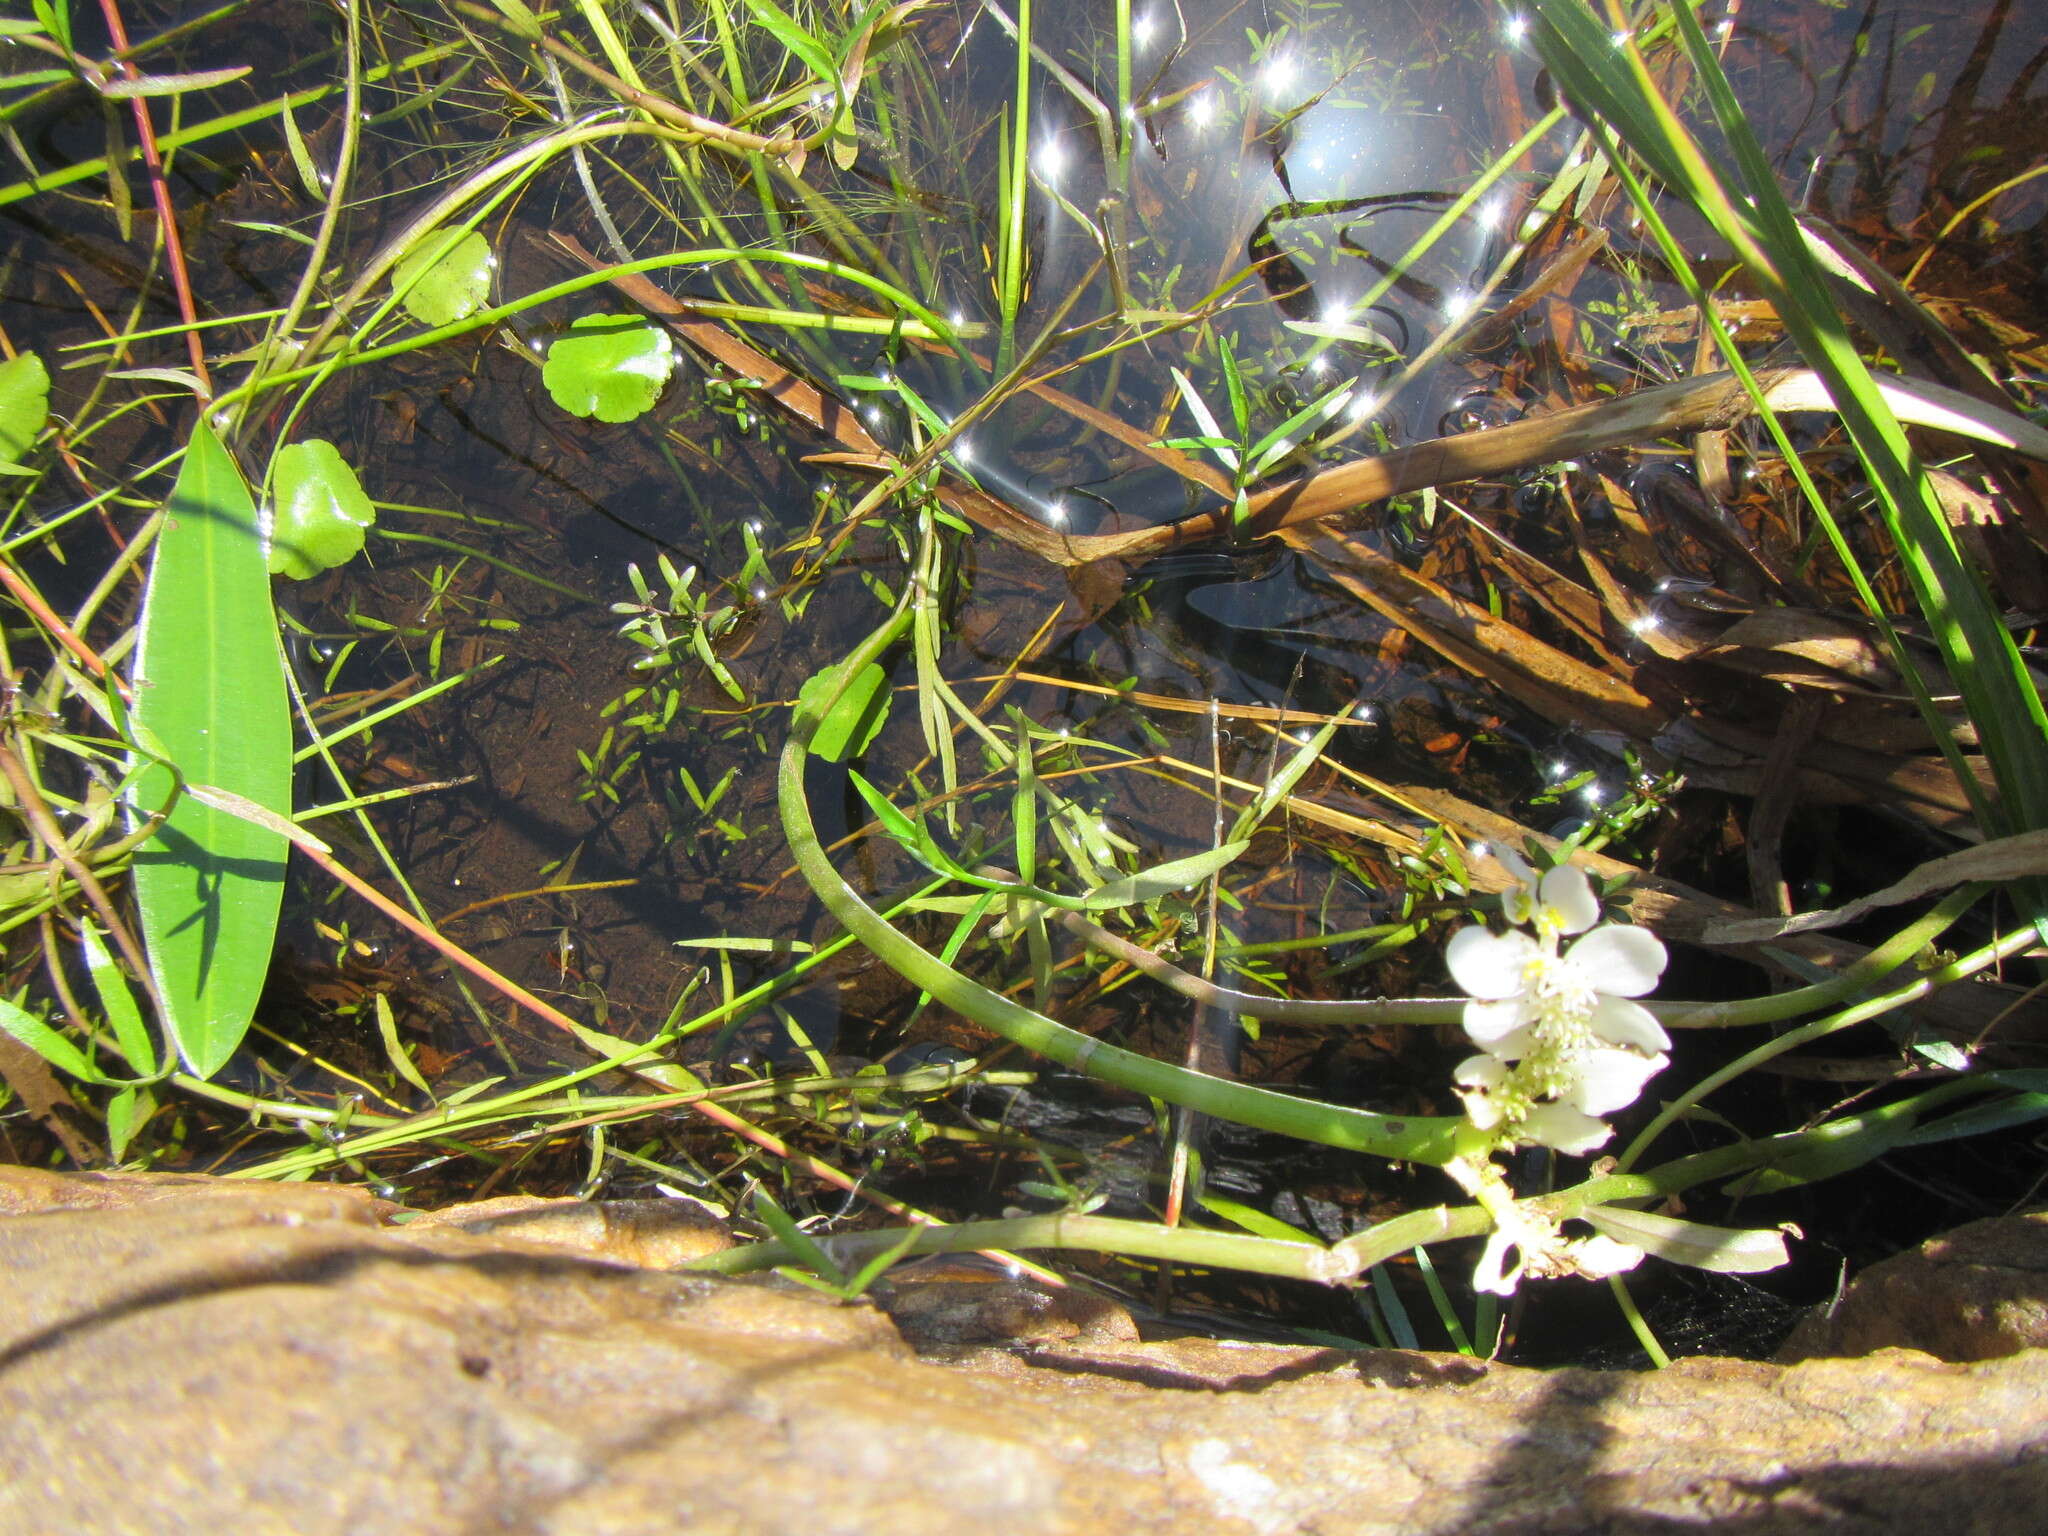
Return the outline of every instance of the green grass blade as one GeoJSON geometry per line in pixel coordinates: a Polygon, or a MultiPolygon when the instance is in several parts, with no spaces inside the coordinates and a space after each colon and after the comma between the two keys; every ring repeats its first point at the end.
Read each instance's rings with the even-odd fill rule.
{"type": "MultiPolygon", "coordinates": [[[[216,787],[287,816],[292,782],[285,682],[256,507],[235,462],[204,422],[195,426],[155,549],[136,667],[136,718],[188,782],[216,787]]],[[[268,967],[282,893],[286,844],[277,834],[187,796],[179,796],[161,830],[135,854],[133,875],[142,935],[163,1004],[167,1031],[193,1075],[208,1078],[223,1066],[246,1034],[268,967]]],[[[136,805],[151,810],[172,799],[174,779],[163,765],[151,765],[137,778],[136,805]]]]}
{"type": "MultiPolygon", "coordinates": [[[[1932,486],[1850,337],[1772,170],[1688,5],[1668,6],[1669,17],[1728,144],[1727,154],[1709,156],[1659,95],[1640,54],[1615,45],[1582,0],[1532,0],[1542,57],[1579,108],[1608,123],[1664,182],[1687,199],[1741,258],[1822,381],[1866,470],[1909,584],[1975,725],[2002,794],[1998,808],[1978,807],[1989,832],[2048,825],[2048,714],[1982,578],[1958,550],[1932,486]]],[[[1938,677],[1913,689],[1952,762],[1957,751],[1927,701],[1938,677]]],[[[1913,679],[1913,661],[1900,650],[1899,665],[1913,679]]],[[[1959,765],[1959,778],[1975,795],[1973,777],[1959,765]]],[[[1871,601],[1852,559],[1844,560],[1871,601]]]]}

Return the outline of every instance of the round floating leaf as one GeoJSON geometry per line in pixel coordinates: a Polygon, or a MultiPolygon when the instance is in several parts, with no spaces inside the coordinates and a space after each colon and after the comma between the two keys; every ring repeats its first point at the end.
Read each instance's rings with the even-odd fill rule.
{"type": "Polygon", "coordinates": [[[573,415],[609,422],[629,422],[651,408],[675,367],[674,344],[668,332],[633,316],[596,315],[580,319],[550,347],[542,378],[554,402],[573,415]]]}
{"type": "Polygon", "coordinates": [[[0,471],[17,470],[48,419],[49,376],[40,358],[35,353],[25,353],[0,365],[0,471]]]}
{"type": "MultiPolygon", "coordinates": [[[[832,763],[864,753],[886,721],[890,699],[884,672],[878,664],[869,663],[856,673],[830,712],[820,722],[809,746],[812,753],[832,763]]],[[[811,677],[799,691],[800,704],[812,708],[837,685],[838,669],[833,666],[811,677]]]]}
{"type": "Polygon", "coordinates": [[[375,511],[353,471],[332,443],[317,439],[294,443],[277,451],[273,468],[273,520],[268,566],[271,573],[302,580],[349,561],[363,547],[366,529],[375,523],[375,511]]]}
{"type": "Polygon", "coordinates": [[[494,259],[489,243],[480,232],[468,231],[436,258],[446,242],[447,231],[437,231],[427,237],[395,267],[392,277],[393,289],[401,293],[403,306],[414,318],[429,326],[440,326],[466,318],[483,304],[489,292],[494,259]]]}

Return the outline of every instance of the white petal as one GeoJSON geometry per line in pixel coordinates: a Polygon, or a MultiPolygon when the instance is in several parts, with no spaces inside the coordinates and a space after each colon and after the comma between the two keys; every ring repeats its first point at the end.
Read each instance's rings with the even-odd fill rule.
{"type": "Polygon", "coordinates": [[[1462,1099],[1467,1120],[1480,1131],[1491,1131],[1501,1124],[1504,1114],[1503,1104],[1491,1094],[1502,1085],[1507,1070],[1504,1064],[1489,1055],[1466,1059],[1454,1072],[1454,1080],[1462,1099]]]}
{"type": "Polygon", "coordinates": [[[1562,1096],[1565,1102],[1587,1114],[1596,1116],[1613,1113],[1636,1101],[1649,1077],[1669,1063],[1665,1056],[1644,1057],[1631,1051],[1596,1049],[1584,1052],[1575,1062],[1577,1080],[1572,1089],[1562,1096]]]}
{"type": "Polygon", "coordinates": [[[1597,1000],[1589,1025],[1596,1037],[1612,1045],[1634,1047],[1651,1054],[1669,1050],[1671,1041],[1663,1028],[1648,1010],[1621,997],[1602,996],[1597,1000]]]}
{"type": "Polygon", "coordinates": [[[1463,1025],[1473,1044],[1504,1061],[1518,1060],[1533,1048],[1534,1040],[1531,1028],[1535,1016],[1534,1005],[1525,997],[1518,996],[1496,1001],[1472,1001],[1463,1010],[1463,1025]]]}
{"type": "Polygon", "coordinates": [[[1604,1123],[1564,1103],[1549,1103],[1536,1106],[1528,1113],[1521,1126],[1520,1137],[1524,1142],[1548,1146],[1570,1155],[1581,1155],[1598,1147],[1609,1139],[1611,1131],[1604,1123]]]}
{"type": "Polygon", "coordinates": [[[1495,851],[1496,860],[1521,884],[1532,889],[1538,884],[1538,877],[1530,864],[1520,854],[1509,848],[1501,847],[1495,851]]]}
{"type": "Polygon", "coordinates": [[[1446,949],[1446,962],[1453,979],[1471,997],[1492,1000],[1511,998],[1522,990],[1527,963],[1540,952],[1534,940],[1517,930],[1501,937],[1480,926],[1466,926],[1452,937],[1446,949]]]}
{"type": "Polygon", "coordinates": [[[1454,1082],[1462,1089],[1483,1093],[1498,1089],[1506,1078],[1508,1067],[1501,1061],[1490,1055],[1479,1055],[1467,1059],[1454,1070],[1454,1082]]]}
{"type": "Polygon", "coordinates": [[[1633,1269],[1645,1256],[1644,1250],[1601,1235],[1596,1235],[1573,1246],[1569,1254],[1578,1273],[1589,1279],[1604,1278],[1633,1269]]]}
{"type": "Polygon", "coordinates": [[[1511,850],[1503,848],[1496,852],[1497,861],[1510,873],[1516,883],[1501,893],[1503,912],[1511,923],[1526,924],[1533,920],[1535,909],[1535,895],[1538,877],[1527,861],[1511,850]]]}
{"type": "Polygon", "coordinates": [[[1552,869],[1542,877],[1539,899],[1560,932],[1566,934],[1578,933],[1590,928],[1599,920],[1600,908],[1587,876],[1578,868],[1567,865],[1552,869]]]}
{"type": "Polygon", "coordinates": [[[1565,962],[1582,970],[1585,982],[1600,992],[1623,997],[1643,996],[1655,988],[1668,959],[1663,945],[1648,929],[1608,924],[1595,929],[1576,941],[1565,953],[1565,962]]]}
{"type": "Polygon", "coordinates": [[[1512,1295],[1525,1265],[1525,1260],[1514,1237],[1497,1229],[1488,1238],[1474,1271],[1473,1286],[1475,1290],[1505,1296],[1512,1295]],[[1503,1266],[1510,1252],[1516,1255],[1513,1269],[1504,1271],[1503,1266]]]}
{"type": "Polygon", "coordinates": [[[1505,889],[1500,896],[1503,914],[1511,924],[1524,925],[1532,923],[1536,913],[1536,904],[1533,887],[1518,884],[1505,889]]]}

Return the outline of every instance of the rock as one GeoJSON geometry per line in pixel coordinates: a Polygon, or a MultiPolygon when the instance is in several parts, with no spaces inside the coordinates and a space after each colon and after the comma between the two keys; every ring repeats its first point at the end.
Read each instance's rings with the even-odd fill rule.
{"type": "Polygon", "coordinates": [[[940,1354],[962,1346],[1073,1341],[1088,1344],[1138,1340],[1137,1324],[1119,1303],[1074,1285],[1058,1291],[1030,1281],[991,1275],[976,1279],[904,1279],[893,1276],[873,1289],[873,1298],[906,1340],[921,1354],[940,1354]]]}
{"type": "Polygon", "coordinates": [[[1412,1353],[1073,1339],[967,1353],[987,1368],[920,1361],[881,1312],[785,1286],[652,1270],[447,1223],[395,1230],[378,1204],[332,1186],[222,1186],[44,1176],[0,1185],[25,1212],[0,1223],[0,1532],[295,1533],[603,1533],[997,1533],[1556,1533],[1669,1531],[2006,1533],[2036,1528],[2048,1487],[2048,1353],[1959,1365],[1904,1351],[1789,1366],[1699,1358],[1660,1373],[1540,1372],[1412,1353]]]}
{"type": "Polygon", "coordinates": [[[704,1209],[679,1200],[621,1200],[588,1203],[574,1199],[512,1196],[463,1204],[414,1216],[403,1228],[409,1232],[436,1229],[458,1230],[478,1235],[487,1234],[564,1248],[649,1269],[673,1269],[703,1255],[735,1246],[727,1225],[704,1209]]]}
{"type": "Polygon", "coordinates": [[[2048,1210],[2023,1215],[1979,1220],[1927,1241],[1914,1251],[1877,1263],[1850,1283],[1836,1304],[1804,1319],[1776,1356],[1786,1362],[1826,1356],[1859,1356],[1887,1347],[1913,1348],[1953,1362],[1989,1360],[2048,1345],[2048,1210]]]}

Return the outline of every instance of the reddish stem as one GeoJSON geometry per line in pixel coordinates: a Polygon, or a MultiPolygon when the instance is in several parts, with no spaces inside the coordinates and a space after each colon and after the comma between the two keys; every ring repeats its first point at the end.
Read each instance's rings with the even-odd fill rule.
{"type": "MultiPolygon", "coordinates": [[[[198,318],[177,223],[146,97],[131,97],[142,159],[146,168],[166,251],[167,264],[183,321],[193,372],[199,384],[198,394],[202,403],[211,399],[213,392],[198,326],[198,318]]],[[[102,13],[117,55],[125,55],[131,48],[116,0],[101,0],[102,13]]],[[[119,57],[116,64],[126,80],[139,80],[141,72],[129,58],[119,57]]],[[[120,174],[117,167],[109,166],[109,174],[120,174]]]]}

